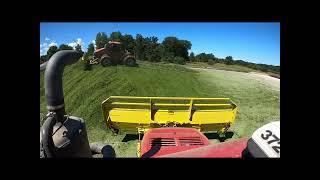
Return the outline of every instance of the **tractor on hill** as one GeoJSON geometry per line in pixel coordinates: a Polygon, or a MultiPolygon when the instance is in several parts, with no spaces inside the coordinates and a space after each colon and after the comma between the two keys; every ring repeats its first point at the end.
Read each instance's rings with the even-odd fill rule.
{"type": "Polygon", "coordinates": [[[128,51],[127,50],[122,48],[121,43],[122,42],[116,41],[110,41],[102,48],[100,48],[95,50],[93,55],[93,59],[90,60],[90,64],[100,64],[105,67],[120,64],[132,67],[136,65],[136,61],[134,56],[128,51]]]}

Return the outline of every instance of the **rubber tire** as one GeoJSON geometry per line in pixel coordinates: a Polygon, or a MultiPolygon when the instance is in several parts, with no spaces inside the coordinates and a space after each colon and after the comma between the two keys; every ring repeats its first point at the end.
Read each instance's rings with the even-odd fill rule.
{"type": "Polygon", "coordinates": [[[111,66],[112,64],[112,62],[110,58],[108,57],[104,57],[100,60],[102,61],[100,62],[103,67],[111,66]]]}
{"type": "Polygon", "coordinates": [[[130,57],[130,59],[129,57],[126,61],[126,65],[132,67],[134,67],[136,63],[135,59],[130,57]]]}

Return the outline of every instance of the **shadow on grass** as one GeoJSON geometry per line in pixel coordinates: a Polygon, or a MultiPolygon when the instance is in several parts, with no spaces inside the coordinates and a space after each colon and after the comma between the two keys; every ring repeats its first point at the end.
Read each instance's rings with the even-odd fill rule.
{"type": "Polygon", "coordinates": [[[221,142],[223,142],[227,139],[229,139],[233,137],[234,133],[235,132],[229,131],[226,132],[224,137],[219,137],[219,134],[215,132],[206,133],[202,133],[209,139],[216,139],[220,141],[221,142]]]}
{"type": "Polygon", "coordinates": [[[88,63],[85,63],[83,66],[84,71],[91,71],[92,69],[92,65],[88,63]]]}
{"type": "Polygon", "coordinates": [[[112,64],[111,66],[115,67],[116,66],[122,66],[129,67],[135,68],[133,67],[139,68],[139,64],[135,63],[134,65],[130,65],[130,66],[129,65],[121,64],[112,64]]]}
{"type": "MultiPolygon", "coordinates": [[[[139,135],[137,134],[126,134],[122,141],[122,142],[126,142],[134,140],[139,140],[139,135]]],[[[143,137],[143,134],[141,134],[140,137],[141,141],[143,137]]]]}
{"type": "Polygon", "coordinates": [[[139,67],[139,64],[138,63],[134,63],[136,64],[130,67],[139,67]]]}

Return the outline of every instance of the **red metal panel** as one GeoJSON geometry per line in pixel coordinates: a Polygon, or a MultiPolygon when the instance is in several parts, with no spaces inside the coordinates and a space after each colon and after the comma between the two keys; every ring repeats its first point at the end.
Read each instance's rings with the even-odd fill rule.
{"type": "Polygon", "coordinates": [[[202,147],[189,150],[160,156],[157,157],[168,158],[174,158],[172,157],[179,158],[241,158],[242,156],[242,151],[247,147],[247,143],[248,139],[244,138],[242,139],[216,144],[214,144],[202,147]]]}
{"type": "Polygon", "coordinates": [[[208,139],[199,131],[193,128],[184,128],[178,127],[176,128],[158,128],[152,129],[145,133],[142,142],[141,147],[141,151],[142,157],[155,157],[168,154],[184,151],[209,145],[210,143],[208,139]]]}
{"type": "Polygon", "coordinates": [[[107,43],[112,44],[121,44],[121,42],[117,41],[110,41],[107,43]]]}
{"type": "Polygon", "coordinates": [[[106,54],[106,50],[107,51],[105,48],[102,48],[95,50],[94,53],[95,58],[101,58],[102,55],[106,54]]]}
{"type": "Polygon", "coordinates": [[[100,48],[98,49],[97,49],[93,52],[99,52],[105,49],[106,48],[100,48]]]}

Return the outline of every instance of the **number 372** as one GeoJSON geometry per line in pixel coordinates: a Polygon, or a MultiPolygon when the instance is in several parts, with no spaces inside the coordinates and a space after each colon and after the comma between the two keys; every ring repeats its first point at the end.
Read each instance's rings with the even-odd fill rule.
{"type": "Polygon", "coordinates": [[[263,133],[261,134],[261,138],[267,141],[268,144],[272,144],[273,142],[273,145],[271,146],[273,150],[279,154],[280,152],[280,138],[278,137],[269,130],[264,131],[266,132],[265,134],[263,133]],[[274,144],[278,144],[279,145],[274,145],[274,144]]]}

